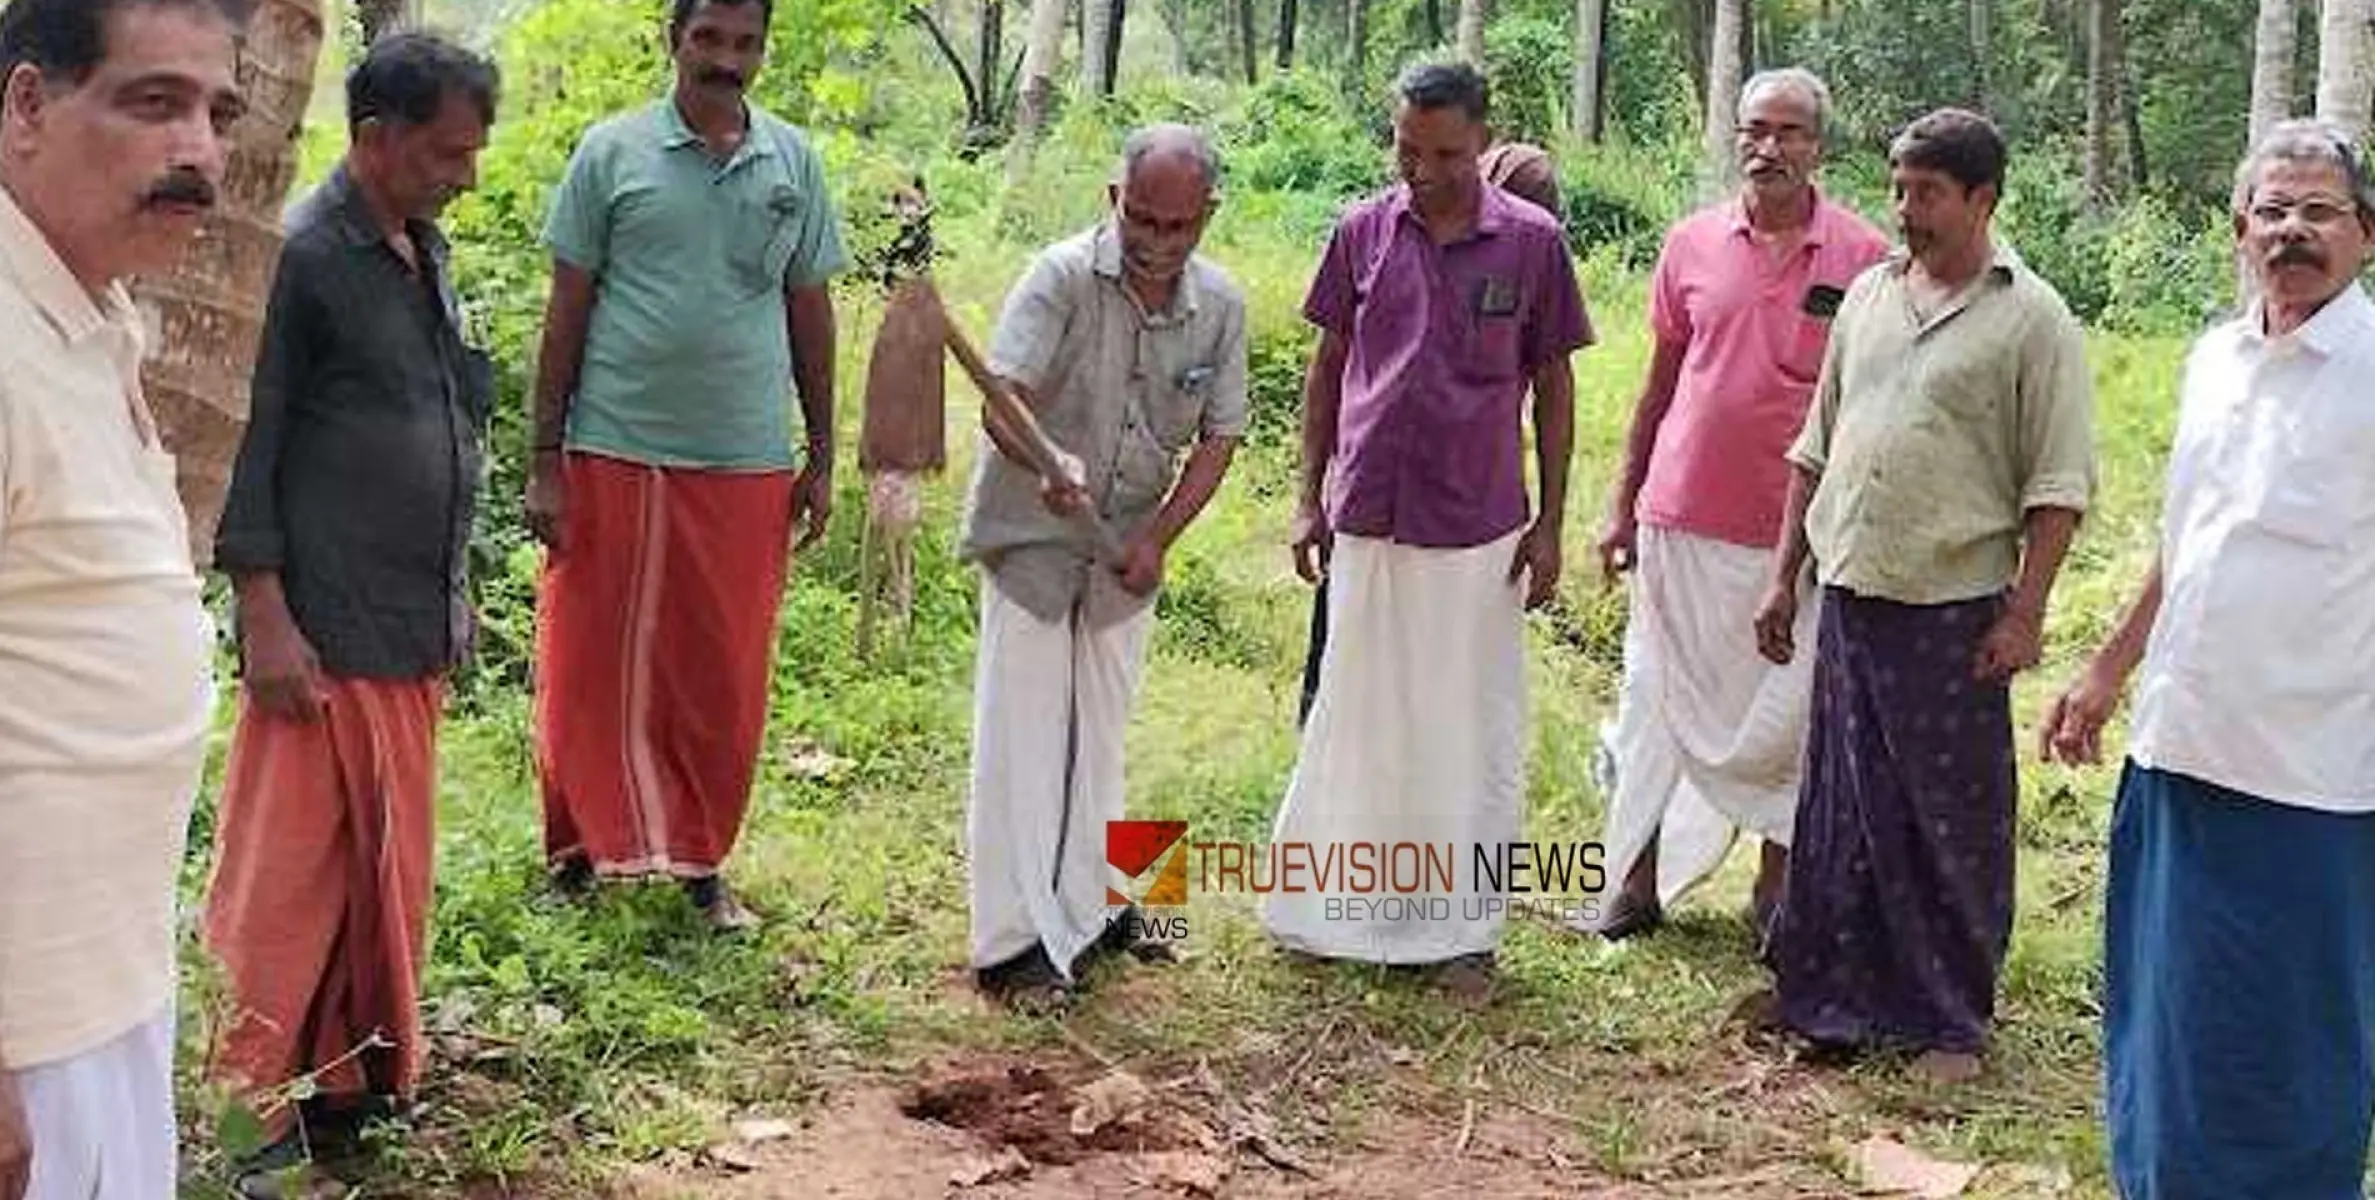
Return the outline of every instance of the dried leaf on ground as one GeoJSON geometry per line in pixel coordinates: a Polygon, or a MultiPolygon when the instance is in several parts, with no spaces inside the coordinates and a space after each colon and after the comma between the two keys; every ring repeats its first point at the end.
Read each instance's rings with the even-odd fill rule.
{"type": "Polygon", "coordinates": [[[1981,1168],[1937,1159],[1888,1137],[1876,1135],[1855,1146],[1848,1157],[1857,1183],[1868,1194],[1911,1195],[1926,1200],[1946,1200],[1963,1195],[1981,1168]]]}
{"type": "Polygon", "coordinates": [[[1152,1098],[1152,1093],[1143,1081],[1128,1072],[1115,1071],[1075,1090],[1070,1126],[1075,1137],[1089,1137],[1110,1126],[1134,1124],[1140,1120],[1152,1098]]]}
{"type": "Polygon", "coordinates": [[[735,1137],[744,1144],[757,1145],[788,1139],[794,1136],[797,1131],[792,1123],[777,1119],[749,1119],[735,1123],[734,1128],[735,1137]]]}

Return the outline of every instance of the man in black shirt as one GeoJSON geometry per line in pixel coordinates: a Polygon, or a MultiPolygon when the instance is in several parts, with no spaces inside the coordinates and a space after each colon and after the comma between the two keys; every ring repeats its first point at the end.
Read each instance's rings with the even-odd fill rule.
{"type": "MultiPolygon", "coordinates": [[[[465,343],[437,214],[476,179],[475,161],[494,117],[498,80],[490,62],[430,35],[403,32],[377,41],[347,81],[351,147],[337,171],[292,211],[253,378],[252,409],[215,548],[215,565],[235,581],[244,692],[220,809],[218,856],[206,920],[207,942],[227,968],[238,1018],[217,1058],[224,1082],[251,1097],[326,1068],[305,1127],[311,1135],[408,1097],[420,1068],[418,996],[430,895],[436,740],[445,680],[472,640],[463,568],[478,487],[492,377],[485,357],[465,343]]],[[[294,1111],[262,1112],[278,1140],[247,1171],[277,1170],[301,1154],[294,1111]]]]}

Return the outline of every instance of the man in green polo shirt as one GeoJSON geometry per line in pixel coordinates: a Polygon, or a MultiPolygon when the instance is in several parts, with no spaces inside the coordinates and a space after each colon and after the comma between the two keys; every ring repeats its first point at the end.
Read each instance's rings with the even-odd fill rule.
{"type": "Polygon", "coordinates": [[[536,733],[549,860],[560,883],[574,890],[599,876],[672,875],[716,927],[741,928],[753,920],[718,879],[745,812],[766,710],[775,620],[795,526],[803,548],[823,533],[831,499],[835,323],[827,281],[848,263],[816,153],[799,130],[747,104],[744,94],[763,61],[772,0],[675,0],[666,33],[676,69],[672,95],[596,125],[576,148],[545,228],[555,269],[535,390],[528,523],[549,551],[540,593],[536,733]],[[792,449],[790,398],[799,396],[806,455],[792,449]]]}

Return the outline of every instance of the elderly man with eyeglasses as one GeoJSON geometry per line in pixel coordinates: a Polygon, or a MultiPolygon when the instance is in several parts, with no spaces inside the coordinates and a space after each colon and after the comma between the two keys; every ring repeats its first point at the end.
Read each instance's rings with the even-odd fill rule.
{"type": "Polygon", "coordinates": [[[1139,936],[1125,906],[1108,905],[1107,823],[1124,815],[1124,738],[1170,549],[1219,488],[1248,420],[1245,307],[1241,291],[1224,270],[1195,252],[1216,203],[1220,164],[1207,136],[1188,126],[1161,123],[1126,138],[1105,221],[1042,252],[1007,297],[988,350],[988,365],[1069,461],[1070,478],[1042,475],[1032,436],[985,409],[987,441],[976,460],[962,549],[982,570],[974,734],[966,839],[971,901],[971,958],[981,990],[1008,1003],[1034,1008],[1067,997],[1092,950],[1132,947],[1139,936]]]}
{"type": "Polygon", "coordinates": [[[2204,1200],[2233,1197],[2333,1200],[2361,1197],[2375,1096],[2375,627],[2375,413],[2366,382],[2375,376],[2375,308],[2359,278],[2375,240],[2375,190],[2360,152],[2334,127],[2300,120],[2271,129],[2238,170],[2235,230],[2258,297],[2241,317],[2205,333],[2187,358],[2157,554],[2126,617],[2048,717],[2042,750],[2069,763],[2098,760],[2101,733],[2132,673],[2142,668],[2113,819],[2106,903],[2104,1037],[2112,1166],[2126,1200],[2204,1200]]]}
{"type": "MultiPolygon", "coordinates": [[[[1851,282],[1889,250],[1884,233],[1816,187],[1830,102],[1825,83],[1802,68],[1760,72],[1742,88],[1735,154],[1743,183],[1738,195],[1688,217],[1668,234],[1652,278],[1649,316],[1656,344],[1598,550],[1607,580],[1631,575],[1624,680],[1612,739],[1617,781],[1606,797],[1608,867],[1623,889],[1587,926],[1614,941],[1660,924],[1665,905],[1714,872],[1743,828],[1763,842],[1752,910],[1761,933],[1781,901],[1812,687],[1811,658],[1776,666],[1760,656],[1749,621],[1765,591],[1792,472],[1786,453],[1810,406],[1836,311],[1851,282]]],[[[1815,605],[1799,613],[1799,636],[1811,641],[1815,605]]]]}

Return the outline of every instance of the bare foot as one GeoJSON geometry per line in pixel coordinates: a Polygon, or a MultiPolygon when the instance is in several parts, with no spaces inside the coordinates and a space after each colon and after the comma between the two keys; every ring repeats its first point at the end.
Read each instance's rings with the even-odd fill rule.
{"type": "Polygon", "coordinates": [[[1963,1085],[1977,1080],[1983,1072],[1982,1060],[1975,1054],[1937,1050],[1931,1050],[1923,1053],[1913,1061],[1912,1070],[1918,1076],[1930,1082],[1945,1085],[1963,1085]]]}

